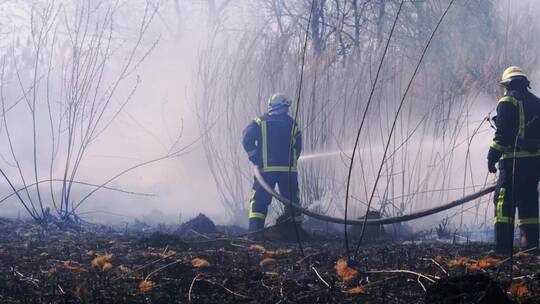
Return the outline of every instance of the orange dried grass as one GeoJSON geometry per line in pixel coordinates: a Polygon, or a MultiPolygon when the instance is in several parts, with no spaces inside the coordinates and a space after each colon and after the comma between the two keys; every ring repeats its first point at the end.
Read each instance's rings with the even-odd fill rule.
{"type": "Polygon", "coordinates": [[[210,264],[207,260],[200,258],[194,258],[191,262],[192,266],[198,268],[202,268],[210,266],[210,264]]]}
{"type": "Polygon", "coordinates": [[[365,294],[365,289],[361,287],[355,287],[344,291],[345,293],[352,294],[365,294]]]}
{"type": "Polygon", "coordinates": [[[111,270],[113,267],[114,266],[110,263],[108,262],[104,264],[102,268],[102,270],[106,272],[107,271],[111,270]]]}
{"type": "Polygon", "coordinates": [[[105,254],[103,255],[99,255],[92,260],[91,262],[91,266],[94,268],[103,268],[103,266],[111,260],[113,255],[111,254],[105,254]]]}
{"type": "Polygon", "coordinates": [[[248,248],[252,251],[260,253],[265,253],[267,251],[266,248],[261,245],[255,244],[253,245],[252,245],[248,248]]]}
{"type": "Polygon", "coordinates": [[[475,263],[479,268],[485,268],[496,267],[498,266],[503,262],[499,259],[488,257],[480,259],[475,263]]]}
{"type": "Polygon", "coordinates": [[[523,282],[513,282],[510,287],[508,291],[513,297],[518,298],[524,298],[529,292],[527,285],[523,282]]]}
{"type": "Polygon", "coordinates": [[[470,262],[470,258],[466,257],[458,257],[458,258],[450,260],[447,263],[448,267],[452,267],[465,266],[470,262]]]}
{"type": "Polygon", "coordinates": [[[335,267],[336,269],[337,274],[344,283],[348,283],[357,278],[358,274],[359,274],[358,271],[348,266],[347,262],[343,259],[339,259],[335,267]]]}
{"type": "Polygon", "coordinates": [[[263,267],[274,267],[276,264],[276,260],[272,258],[265,258],[260,261],[259,265],[263,267]]]}
{"type": "Polygon", "coordinates": [[[138,286],[139,290],[144,293],[153,290],[155,286],[155,283],[149,280],[144,280],[140,282],[138,286]]]}

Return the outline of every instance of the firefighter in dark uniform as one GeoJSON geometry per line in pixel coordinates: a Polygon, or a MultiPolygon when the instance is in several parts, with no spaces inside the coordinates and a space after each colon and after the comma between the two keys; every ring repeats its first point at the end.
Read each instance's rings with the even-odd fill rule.
{"type": "MultiPolygon", "coordinates": [[[[298,192],[297,164],[302,148],[302,141],[300,132],[292,117],[288,115],[291,101],[287,96],[280,94],[275,94],[268,99],[269,112],[254,119],[244,130],[242,143],[250,161],[259,168],[263,177],[271,187],[278,185],[280,194],[294,202],[299,203],[298,192]]],[[[249,203],[249,232],[258,231],[263,229],[269,206],[272,200],[272,196],[264,190],[255,177],[249,203]]],[[[302,220],[301,214],[294,214],[289,208],[285,208],[285,218],[299,225],[302,220]]]]}
{"type": "Polygon", "coordinates": [[[497,106],[497,115],[495,119],[496,129],[495,135],[488,154],[488,168],[490,173],[497,173],[495,165],[498,161],[499,174],[496,191],[494,196],[495,210],[495,243],[497,252],[509,254],[513,248],[515,213],[516,207],[518,212],[517,224],[520,230],[520,238],[521,246],[525,248],[532,248],[538,246],[539,236],[539,201],[538,184],[540,180],[540,99],[529,91],[529,81],[525,73],[518,67],[513,66],[505,69],[500,83],[505,89],[504,96],[499,99],[497,106]]]}

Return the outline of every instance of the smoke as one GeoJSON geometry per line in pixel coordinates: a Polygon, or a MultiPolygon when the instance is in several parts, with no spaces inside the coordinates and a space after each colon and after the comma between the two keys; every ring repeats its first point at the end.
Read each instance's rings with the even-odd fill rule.
{"type": "MultiPolygon", "coordinates": [[[[91,196],[78,212],[89,220],[111,222],[144,215],[159,210],[165,222],[177,222],[179,218],[187,218],[199,212],[207,213],[220,221],[225,221],[215,190],[208,178],[209,173],[204,164],[205,159],[200,147],[200,136],[190,86],[193,72],[196,68],[196,57],[206,24],[196,15],[183,19],[189,26],[181,28],[171,4],[155,2],[145,7],[146,1],[121,3],[116,7],[114,23],[110,23],[112,34],[110,57],[103,79],[102,95],[96,94],[98,100],[108,93],[105,88],[114,84],[138,38],[138,26],[146,20],[148,29],[135,56],[132,74],[122,80],[98,129],[103,131],[88,147],[74,179],[99,186],[120,172],[145,161],[161,157],[186,146],[191,147],[177,157],[162,160],[131,171],[108,183],[109,187],[153,195],[149,196],[134,195],[103,189],[91,196]],[[152,21],[148,21],[155,9],[157,13],[152,21]]],[[[77,10],[85,9],[85,4],[65,2],[52,7],[53,14],[58,14],[54,22],[52,16],[42,17],[49,4],[45,1],[34,5],[23,3],[3,3],[4,21],[9,18],[17,20],[9,39],[18,43],[14,45],[9,44],[3,58],[20,74],[5,72],[4,94],[6,108],[13,107],[6,116],[14,151],[26,184],[31,184],[34,178],[32,123],[28,102],[32,97],[21,98],[22,92],[30,89],[34,78],[32,72],[36,59],[36,46],[30,31],[50,22],[57,40],[67,40],[67,20],[76,20],[77,10]],[[38,21],[30,22],[31,14],[38,21]]],[[[50,98],[54,128],[59,128],[56,137],[56,159],[51,170],[53,179],[62,179],[66,153],[66,105],[62,99],[67,98],[69,88],[62,83],[66,65],[70,64],[72,48],[68,41],[52,44],[53,31],[51,29],[46,52],[39,63],[37,96],[39,100],[36,107],[38,180],[48,180],[52,147],[48,111],[45,98],[50,98]],[[59,57],[53,58],[51,82],[45,80],[49,52],[55,56],[65,56],[65,60],[59,57]]],[[[18,188],[22,187],[23,181],[10,150],[5,128],[2,124],[2,147],[3,169],[18,188]]],[[[19,202],[14,195],[5,201],[0,211],[2,215],[11,216],[26,215],[19,202]]],[[[94,187],[75,184],[72,197],[75,203],[91,191],[94,187]]],[[[49,183],[41,183],[41,192],[45,206],[53,207],[53,198],[49,191],[49,183]]],[[[38,201],[36,186],[32,186],[27,197],[24,191],[20,193],[25,200],[38,201]]],[[[52,182],[53,194],[58,202],[62,183],[52,182]]],[[[105,1],[90,9],[107,11],[110,7],[105,1]]],[[[104,19],[97,14],[87,23],[99,25],[104,19]]],[[[11,193],[7,183],[2,179],[3,196],[11,193]]],[[[192,7],[192,14],[205,14],[200,8],[192,7]]],[[[96,45],[80,45],[88,50],[96,45]]],[[[82,123],[75,128],[76,132],[83,128],[82,123]]]]}
{"type": "MultiPolygon", "coordinates": [[[[293,97],[298,86],[299,50],[305,30],[306,9],[303,1],[288,1],[280,20],[262,1],[216,1],[185,3],[177,1],[155,1],[148,9],[143,1],[125,1],[120,3],[114,19],[114,52],[104,81],[109,84],[114,81],[137,39],[140,20],[158,6],[136,58],[142,60],[120,86],[106,115],[111,124],[89,147],[77,173],[77,180],[99,185],[126,168],[189,146],[185,153],[134,170],[112,181],[108,186],[153,195],[149,196],[134,195],[103,189],[92,195],[79,212],[91,221],[118,222],[148,215],[160,221],[172,223],[203,212],[219,222],[229,222],[232,213],[244,217],[251,181],[249,165],[240,147],[241,129],[255,116],[261,114],[266,96],[275,91],[286,91],[293,97]],[[298,17],[284,17],[287,8],[298,17]],[[231,212],[225,202],[237,208],[231,212]]],[[[534,35],[538,25],[531,19],[540,6],[533,1],[510,2],[493,0],[493,15],[471,18],[486,1],[463,3],[458,1],[431,48],[400,118],[374,204],[378,208],[386,204],[387,215],[427,208],[467,194],[494,180],[487,172],[485,157],[493,131],[484,119],[495,107],[497,77],[503,67],[512,64],[526,65],[534,87],[539,81],[536,67],[534,35]]],[[[312,29],[299,122],[305,138],[305,154],[300,163],[303,202],[316,204],[329,214],[342,215],[347,167],[355,134],[379,57],[381,41],[385,40],[389,25],[385,19],[378,24],[367,24],[360,41],[342,41],[355,33],[351,30],[341,37],[333,30],[321,27],[317,33],[312,29]],[[330,38],[319,43],[324,50],[316,54],[315,43],[325,32],[330,38]]],[[[419,4],[408,4],[403,14],[421,23],[400,24],[375,95],[376,104],[369,115],[353,177],[353,197],[352,216],[362,216],[371,189],[397,104],[425,39],[446,1],[435,1],[432,10],[419,4]],[[424,16],[414,14],[423,10],[431,14],[424,16]]],[[[32,8],[41,13],[47,1],[34,6],[17,1],[4,3],[0,22],[12,31],[3,34],[4,57],[16,63],[25,89],[30,88],[36,51],[30,35],[32,8]]],[[[28,184],[34,179],[31,124],[27,102],[23,99],[6,115],[16,155],[28,184]]],[[[431,226],[445,216],[453,216],[454,223],[481,226],[492,217],[492,205],[487,197],[475,205],[414,222],[418,226],[431,226]]],[[[49,179],[50,129],[47,112],[45,78],[41,78],[38,129],[39,179],[49,179]]],[[[7,142],[6,129],[1,126],[1,166],[20,188],[22,183],[7,142]]],[[[57,79],[50,94],[56,120],[67,110],[60,105],[68,89],[57,79]]],[[[3,86],[8,106],[21,97],[21,86],[13,69],[12,76],[3,86]]],[[[24,213],[17,199],[11,196],[0,208],[0,215],[16,216],[24,213]]],[[[62,73],[62,57],[68,61],[73,51],[68,45],[57,49],[55,75],[62,73]]],[[[59,20],[75,18],[75,6],[66,1],[58,12],[59,20]]],[[[72,199],[83,198],[93,187],[75,185],[72,199]]],[[[63,162],[57,161],[52,171],[55,178],[62,178],[63,162]]],[[[47,206],[51,204],[49,183],[42,186],[47,206]]],[[[395,3],[387,5],[385,18],[391,20],[395,3]]],[[[11,192],[2,180],[1,193],[7,195],[11,192]]],[[[54,183],[53,191],[58,197],[61,184],[54,183]]],[[[60,26],[58,38],[67,40],[60,26]]],[[[30,196],[35,201],[37,193],[33,187],[30,196]]],[[[40,77],[45,77],[47,69],[42,67],[40,77]]],[[[47,65],[45,55],[40,64],[47,65]]],[[[59,128],[65,134],[65,125],[59,128]]]]}

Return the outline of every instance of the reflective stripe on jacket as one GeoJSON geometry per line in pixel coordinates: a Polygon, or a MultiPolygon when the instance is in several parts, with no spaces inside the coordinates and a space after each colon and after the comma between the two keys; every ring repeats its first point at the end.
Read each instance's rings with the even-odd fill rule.
{"type": "Polygon", "coordinates": [[[302,143],[301,134],[294,122],[293,118],[286,114],[266,114],[262,116],[255,118],[246,128],[243,133],[243,146],[250,159],[256,159],[256,164],[265,172],[297,172],[297,161],[302,149],[302,143]],[[251,158],[254,154],[259,157],[251,158]]]}
{"type": "Polygon", "coordinates": [[[498,101],[496,123],[496,132],[491,147],[503,153],[501,159],[540,156],[540,100],[533,94],[528,91],[518,91],[512,90],[508,92],[498,101]]]}

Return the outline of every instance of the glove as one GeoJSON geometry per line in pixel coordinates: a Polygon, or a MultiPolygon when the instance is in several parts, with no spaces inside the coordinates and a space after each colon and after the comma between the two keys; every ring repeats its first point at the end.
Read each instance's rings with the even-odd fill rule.
{"type": "Polygon", "coordinates": [[[497,171],[496,165],[495,167],[496,162],[491,162],[493,161],[488,160],[488,171],[491,173],[496,173],[497,171]]]}
{"type": "Polygon", "coordinates": [[[497,171],[497,169],[495,165],[499,160],[502,155],[502,152],[493,148],[490,148],[488,154],[488,171],[491,173],[496,173],[497,171]]]}

